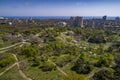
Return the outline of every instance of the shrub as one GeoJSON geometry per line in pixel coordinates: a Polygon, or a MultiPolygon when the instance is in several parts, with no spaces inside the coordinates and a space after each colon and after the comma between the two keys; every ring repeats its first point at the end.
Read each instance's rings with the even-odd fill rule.
{"type": "Polygon", "coordinates": [[[78,74],[74,72],[73,72],[69,74],[62,79],[65,80],[87,80],[89,79],[85,76],[80,74],[78,74]]]}

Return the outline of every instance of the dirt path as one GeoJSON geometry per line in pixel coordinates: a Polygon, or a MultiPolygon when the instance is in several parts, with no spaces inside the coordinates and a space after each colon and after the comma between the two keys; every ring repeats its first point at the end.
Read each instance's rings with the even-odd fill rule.
{"type": "Polygon", "coordinates": [[[61,69],[53,62],[49,59],[47,60],[54,65],[55,67],[56,65],[57,70],[61,72],[62,74],[66,76],[68,74],[66,73],[61,69]]]}
{"type": "Polygon", "coordinates": [[[4,71],[0,73],[0,77],[1,76],[11,69],[17,65],[17,67],[21,76],[25,79],[23,80],[32,80],[32,79],[27,77],[22,71],[21,69],[20,71],[20,67],[19,63],[21,62],[18,62],[18,59],[15,54],[12,54],[16,60],[16,62],[12,65],[4,70],[4,71]]]}
{"type": "Polygon", "coordinates": [[[2,72],[0,73],[0,77],[1,76],[5,73],[11,69],[15,66],[16,66],[16,63],[14,63],[14,64],[7,68],[2,72]]]}
{"type": "MultiPolygon", "coordinates": [[[[3,48],[5,49],[0,48],[3,50],[0,50],[0,53],[4,53],[5,52],[10,50],[8,49],[12,47],[7,48],[9,47],[5,48],[7,49],[3,48]]],[[[25,44],[21,44],[19,45],[15,45],[21,47],[25,44]]],[[[18,47],[12,46],[13,47],[17,48],[18,47]]]]}
{"type": "Polygon", "coordinates": [[[8,49],[16,46],[22,44],[26,43],[24,42],[20,42],[18,43],[17,43],[13,45],[3,48],[0,48],[0,51],[8,49]]]}
{"type": "Polygon", "coordinates": [[[3,53],[9,50],[3,50],[1,51],[0,52],[1,53],[3,53]]]}
{"type": "Polygon", "coordinates": [[[17,56],[14,54],[12,54],[16,60],[16,64],[18,68],[20,75],[26,80],[32,80],[32,79],[27,77],[22,71],[20,68],[20,67],[17,56]]]}
{"type": "Polygon", "coordinates": [[[94,70],[90,73],[88,74],[88,78],[92,78],[95,74],[96,73],[102,70],[106,69],[108,68],[104,67],[102,68],[97,69],[99,70],[94,70]]]}

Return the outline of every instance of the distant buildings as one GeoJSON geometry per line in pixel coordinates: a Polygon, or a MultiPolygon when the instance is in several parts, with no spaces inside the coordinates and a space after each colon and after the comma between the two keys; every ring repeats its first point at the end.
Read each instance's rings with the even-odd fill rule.
{"type": "Polygon", "coordinates": [[[6,24],[11,26],[15,26],[19,24],[21,25],[21,24],[25,25],[26,24],[34,24],[35,23],[34,19],[31,18],[33,17],[22,19],[23,18],[18,19],[20,18],[8,18],[0,17],[0,24],[6,24]]]}
{"type": "Polygon", "coordinates": [[[6,24],[7,21],[6,20],[4,17],[0,17],[0,24],[6,24]]]}
{"type": "Polygon", "coordinates": [[[35,22],[31,16],[30,18],[26,19],[26,24],[30,23],[34,23],[35,22]]]}
{"type": "Polygon", "coordinates": [[[8,22],[9,25],[13,25],[13,23],[12,22],[8,22]]]}
{"type": "Polygon", "coordinates": [[[115,27],[119,27],[120,23],[120,18],[118,17],[116,17],[115,20],[115,27]]]}
{"type": "Polygon", "coordinates": [[[104,16],[100,19],[100,18],[87,19],[83,19],[83,17],[78,17],[80,16],[75,17],[71,17],[70,20],[70,26],[75,27],[85,27],[98,28],[105,28],[116,27],[120,27],[120,18],[118,17],[115,18],[115,20],[111,19],[107,19],[107,16],[106,15],[104,16]]]}
{"type": "Polygon", "coordinates": [[[83,27],[83,17],[82,17],[76,16],[78,17],[71,17],[70,20],[70,26],[75,27],[83,27]]]}
{"type": "Polygon", "coordinates": [[[67,26],[67,23],[65,22],[57,22],[58,27],[59,26],[63,26],[63,27],[67,26]]]}
{"type": "Polygon", "coordinates": [[[105,16],[107,15],[103,16],[103,20],[107,20],[107,16],[105,16]]]}
{"type": "Polygon", "coordinates": [[[0,19],[4,19],[5,18],[0,16],[0,19]]]}
{"type": "Polygon", "coordinates": [[[28,18],[23,18],[25,19],[19,18],[9,18],[9,19],[2,17],[0,17],[0,24],[7,24],[11,26],[20,26],[24,27],[25,26],[29,26],[34,25],[38,27],[43,27],[52,26],[50,27],[58,26],[62,26],[66,27],[64,26],[79,27],[83,27],[98,28],[119,28],[120,26],[120,18],[118,17],[117,17],[113,19],[108,18],[105,14],[105,16],[97,18],[86,18],[78,16],[72,17],[71,16],[69,20],[67,19],[54,19],[46,20],[32,19],[32,17],[28,18]]]}

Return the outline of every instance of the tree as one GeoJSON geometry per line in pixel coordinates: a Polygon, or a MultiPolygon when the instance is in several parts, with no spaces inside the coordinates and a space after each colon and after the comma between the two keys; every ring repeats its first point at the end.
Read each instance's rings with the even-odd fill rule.
{"type": "Polygon", "coordinates": [[[3,68],[9,65],[10,64],[15,62],[15,58],[11,55],[10,55],[6,57],[5,58],[0,60],[0,67],[3,68]]]}
{"type": "Polygon", "coordinates": [[[32,66],[39,66],[40,64],[40,58],[36,56],[33,58],[33,62],[32,66]]]}
{"type": "Polygon", "coordinates": [[[32,57],[36,56],[37,52],[38,54],[38,49],[36,45],[30,45],[32,46],[27,46],[23,48],[22,49],[22,55],[25,55],[27,57],[32,57]]]}
{"type": "Polygon", "coordinates": [[[41,70],[45,72],[46,71],[51,71],[56,69],[56,66],[48,62],[46,62],[41,66],[39,67],[41,70]]]}
{"type": "Polygon", "coordinates": [[[113,66],[114,60],[114,56],[110,54],[106,54],[102,56],[98,59],[100,60],[98,61],[96,66],[99,67],[109,67],[113,66]]]}
{"type": "Polygon", "coordinates": [[[93,67],[93,64],[91,64],[88,58],[88,54],[84,52],[84,54],[83,52],[77,61],[76,61],[74,65],[71,69],[76,72],[80,74],[87,74],[92,71],[93,67]]]}
{"type": "Polygon", "coordinates": [[[88,41],[88,42],[93,43],[106,43],[106,39],[104,35],[97,35],[90,37],[90,39],[88,41]]]}
{"type": "Polygon", "coordinates": [[[115,71],[114,80],[120,80],[120,54],[116,54],[115,57],[116,66],[114,68],[115,71]]]}
{"type": "Polygon", "coordinates": [[[102,70],[98,72],[93,76],[93,80],[113,80],[114,76],[114,70],[112,69],[108,69],[106,70],[102,70]]]}

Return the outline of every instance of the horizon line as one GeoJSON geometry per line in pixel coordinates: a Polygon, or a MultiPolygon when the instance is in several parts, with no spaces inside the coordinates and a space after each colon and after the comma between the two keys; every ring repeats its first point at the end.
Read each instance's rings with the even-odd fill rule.
{"type": "MultiPolygon", "coordinates": [[[[6,15],[8,16],[0,16],[1,17],[19,17],[17,16],[22,17],[31,17],[29,16],[34,17],[40,17],[38,16],[43,17],[70,17],[70,15],[66,16],[67,15],[61,16],[63,15],[59,16],[55,16],[51,15],[52,16],[48,15],[44,16],[38,15],[14,15],[16,16],[10,15],[6,15]]],[[[118,16],[117,14],[116,16],[114,15],[115,16],[103,15],[94,16],[90,16],[86,15],[88,16],[82,16],[83,17],[101,17],[105,16],[110,17],[120,17],[120,15],[118,16]]],[[[82,15],[74,15],[76,16],[80,16],[82,15]]],[[[72,18],[72,15],[71,16],[72,18]]],[[[73,17],[74,17],[74,16],[73,15],[73,17]]]]}

